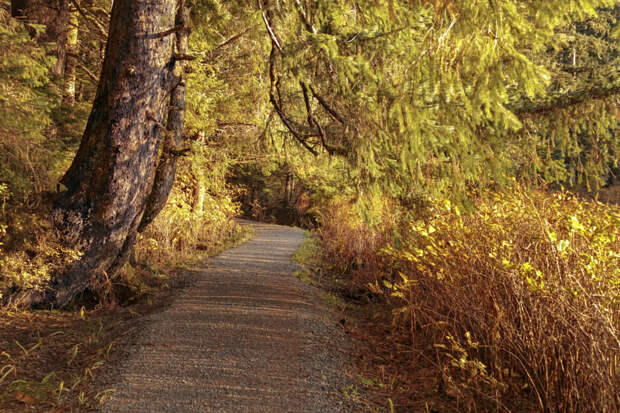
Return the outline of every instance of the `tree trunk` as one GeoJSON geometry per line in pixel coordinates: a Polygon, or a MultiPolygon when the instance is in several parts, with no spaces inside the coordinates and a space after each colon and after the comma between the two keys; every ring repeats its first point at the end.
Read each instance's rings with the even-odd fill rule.
{"type": "Polygon", "coordinates": [[[75,103],[76,93],[76,69],[77,55],[79,51],[78,35],[79,31],[79,25],[78,12],[74,6],[70,6],[70,14],[66,40],[67,38],[64,87],[63,100],[63,104],[68,107],[72,107],[75,103]]]}
{"type": "MultiPolygon", "coordinates": [[[[155,218],[163,208],[167,200],[173,185],[177,166],[177,155],[182,139],[186,102],[186,85],[183,79],[185,64],[180,60],[174,67],[174,76],[180,80],[171,92],[166,129],[163,140],[163,150],[156,171],[154,183],[138,231],[142,232],[155,218]]],[[[181,55],[187,55],[188,47],[190,10],[186,1],[181,0],[175,21],[175,27],[183,28],[176,33],[176,54],[181,55]]]]}
{"type": "Polygon", "coordinates": [[[206,190],[205,185],[202,178],[198,177],[195,181],[192,191],[192,201],[191,210],[193,214],[199,215],[204,212],[204,207],[206,195],[206,190]]]}
{"type": "Polygon", "coordinates": [[[72,164],[60,182],[68,188],[59,197],[52,212],[52,219],[67,243],[81,252],[82,256],[62,276],[57,278],[52,291],[48,292],[45,301],[64,305],[87,288],[110,279],[128,258],[152,188],[164,118],[167,111],[170,91],[176,87],[180,80],[176,74],[173,45],[176,2],[167,0],[115,0],[112,9],[108,42],[98,89],[80,147],[72,164]]]}

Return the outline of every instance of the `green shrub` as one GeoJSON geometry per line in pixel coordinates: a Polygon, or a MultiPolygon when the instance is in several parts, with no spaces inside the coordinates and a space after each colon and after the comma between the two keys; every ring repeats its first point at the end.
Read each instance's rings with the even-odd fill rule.
{"type": "Polygon", "coordinates": [[[223,246],[241,238],[244,231],[231,219],[240,213],[239,205],[233,201],[233,191],[225,184],[225,175],[227,171],[227,159],[215,150],[195,144],[192,155],[180,161],[175,184],[165,207],[154,221],[139,238],[135,248],[137,261],[155,264],[177,264],[184,263],[197,255],[197,250],[210,255],[221,250],[223,246]]]}
{"type": "MultiPolygon", "coordinates": [[[[58,97],[50,78],[49,68],[55,59],[47,55],[46,49],[32,39],[23,23],[11,17],[5,7],[0,7],[0,104],[2,108],[0,115],[0,183],[6,184],[16,202],[21,202],[35,191],[49,190],[62,170],[66,159],[62,139],[51,139],[48,132],[52,125],[52,112],[57,104],[58,97]]],[[[42,30],[43,28],[31,24],[31,29],[42,30]]]]}

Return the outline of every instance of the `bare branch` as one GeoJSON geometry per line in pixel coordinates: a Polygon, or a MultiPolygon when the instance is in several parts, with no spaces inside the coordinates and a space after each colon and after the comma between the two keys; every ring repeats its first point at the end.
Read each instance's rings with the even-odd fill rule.
{"type": "Polygon", "coordinates": [[[88,14],[84,11],[76,0],[71,0],[74,6],[80,15],[82,15],[85,19],[96,27],[100,35],[106,40],[108,36],[108,32],[104,25],[98,19],[98,18],[92,15],[88,14]]]}
{"type": "Polygon", "coordinates": [[[272,43],[277,47],[280,52],[283,52],[283,49],[274,32],[270,24],[264,11],[262,13],[262,17],[266,27],[269,33],[272,40],[272,43]]]}
{"type": "Polygon", "coordinates": [[[310,86],[310,90],[312,94],[326,110],[332,117],[342,124],[345,124],[343,117],[339,114],[328,104],[326,100],[319,95],[312,86],[311,84],[310,86]]]}
{"type": "Polygon", "coordinates": [[[327,143],[327,138],[325,130],[315,118],[313,114],[309,97],[308,92],[308,88],[306,84],[302,81],[300,81],[300,86],[301,86],[305,104],[307,113],[307,121],[311,128],[314,127],[318,130],[322,145],[327,150],[330,155],[335,153],[344,154],[344,150],[332,146],[327,143]]]}
{"type": "Polygon", "coordinates": [[[196,60],[196,57],[191,55],[179,53],[174,55],[174,59],[180,61],[191,61],[196,60]]]}
{"type": "Polygon", "coordinates": [[[100,82],[99,81],[99,78],[93,73],[83,64],[79,61],[76,61],[76,65],[92,80],[96,83],[100,82]]]}
{"type": "Polygon", "coordinates": [[[258,25],[253,25],[245,30],[230,37],[217,45],[214,50],[216,50],[224,47],[234,42],[246,34],[257,26],[258,25]]]}
{"type": "Polygon", "coordinates": [[[300,0],[295,0],[295,3],[297,7],[298,12],[307,30],[314,34],[318,33],[317,32],[316,28],[313,26],[310,20],[308,15],[301,4],[300,0]]]}
{"type": "Polygon", "coordinates": [[[167,36],[173,34],[186,30],[186,27],[183,23],[182,25],[178,25],[174,27],[163,32],[153,34],[148,37],[152,38],[162,38],[167,36]]]}
{"type": "Polygon", "coordinates": [[[276,50],[275,46],[275,42],[272,42],[272,47],[270,55],[270,63],[269,67],[270,81],[271,86],[269,95],[271,103],[282,122],[301,145],[315,156],[318,156],[318,152],[308,144],[307,139],[302,136],[294,127],[292,122],[288,118],[276,97],[276,93],[278,80],[275,71],[276,50]]]}

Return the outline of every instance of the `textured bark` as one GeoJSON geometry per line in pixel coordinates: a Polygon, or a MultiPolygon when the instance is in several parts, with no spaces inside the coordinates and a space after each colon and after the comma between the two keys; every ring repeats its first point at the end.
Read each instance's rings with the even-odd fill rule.
{"type": "Polygon", "coordinates": [[[206,195],[206,189],[204,183],[202,179],[196,179],[192,191],[192,203],[191,207],[192,213],[199,215],[204,212],[204,207],[206,195]]]}
{"type": "MultiPolygon", "coordinates": [[[[155,218],[163,208],[166,203],[174,182],[177,165],[177,157],[174,151],[178,151],[181,143],[186,105],[186,85],[183,79],[185,64],[183,60],[178,60],[174,69],[174,75],[178,82],[171,92],[166,129],[163,139],[163,148],[157,168],[153,186],[138,231],[143,231],[155,218]]],[[[188,48],[189,27],[190,11],[186,1],[181,1],[175,21],[175,27],[183,28],[175,32],[176,40],[176,55],[186,55],[188,48]]]]}
{"type": "Polygon", "coordinates": [[[129,256],[153,183],[163,120],[167,110],[170,91],[175,85],[173,50],[173,37],[160,34],[173,27],[176,8],[173,0],[115,0],[111,15],[110,30],[102,72],[92,110],[76,157],[61,181],[68,189],[60,195],[52,212],[52,219],[68,245],[78,249],[83,254],[62,277],[58,277],[54,286],[45,299],[63,305],[85,289],[112,277],[129,256]]]}

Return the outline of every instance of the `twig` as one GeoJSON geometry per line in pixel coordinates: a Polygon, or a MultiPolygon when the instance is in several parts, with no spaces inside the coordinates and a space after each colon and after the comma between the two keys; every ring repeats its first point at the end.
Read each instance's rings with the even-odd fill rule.
{"type": "Polygon", "coordinates": [[[312,86],[312,85],[309,86],[310,90],[312,94],[326,110],[329,114],[333,116],[336,120],[342,124],[345,124],[345,122],[341,115],[336,112],[315,90],[312,86]]]}
{"type": "Polygon", "coordinates": [[[100,82],[99,81],[99,78],[93,73],[83,64],[79,61],[75,61],[76,65],[92,80],[96,83],[100,82]]]}
{"type": "Polygon", "coordinates": [[[245,30],[230,37],[217,45],[214,50],[216,50],[224,47],[237,40],[246,34],[251,30],[257,26],[256,24],[245,30]]]}
{"type": "Polygon", "coordinates": [[[308,31],[309,31],[314,34],[318,33],[317,32],[316,28],[313,26],[310,20],[308,15],[303,8],[299,0],[294,0],[301,18],[308,31]]]}
{"type": "Polygon", "coordinates": [[[196,60],[196,57],[191,55],[185,54],[183,54],[179,53],[181,54],[176,54],[174,55],[174,59],[180,61],[191,61],[196,60]]]}
{"type": "Polygon", "coordinates": [[[98,30],[101,36],[107,39],[108,35],[108,33],[106,29],[103,24],[99,22],[99,21],[96,17],[89,15],[85,12],[84,11],[76,0],[71,0],[74,6],[78,12],[80,14],[88,21],[95,25],[95,26],[98,30]]]}
{"type": "Polygon", "coordinates": [[[280,52],[283,52],[283,49],[275,34],[275,33],[269,23],[266,15],[264,11],[262,13],[262,17],[269,34],[272,40],[272,43],[277,47],[280,52]]]}
{"type": "Polygon", "coordinates": [[[185,24],[181,24],[174,27],[165,31],[159,33],[153,34],[148,37],[157,38],[162,38],[167,36],[171,34],[173,34],[186,30],[186,28],[185,24]]]}

